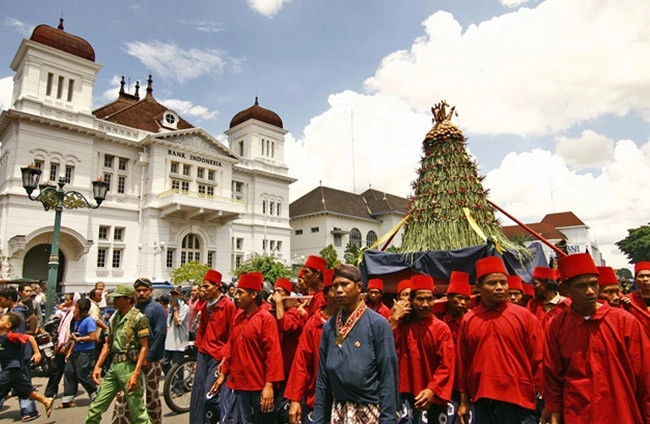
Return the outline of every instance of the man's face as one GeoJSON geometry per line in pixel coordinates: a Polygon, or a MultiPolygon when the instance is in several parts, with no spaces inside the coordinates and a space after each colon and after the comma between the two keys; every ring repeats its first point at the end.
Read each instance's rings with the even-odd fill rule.
{"type": "Polygon", "coordinates": [[[637,273],[635,279],[637,286],[643,293],[645,298],[646,297],[650,296],[650,270],[642,270],[637,273]]]}
{"type": "Polygon", "coordinates": [[[595,311],[597,307],[597,302],[599,290],[598,277],[592,274],[586,274],[572,278],[566,286],[566,294],[571,300],[571,305],[574,310],[585,316],[589,315],[595,311]]]}
{"type": "Polygon", "coordinates": [[[93,296],[92,300],[96,302],[100,302],[101,300],[102,295],[102,291],[96,289],[93,296]]]}
{"type": "Polygon", "coordinates": [[[367,299],[369,304],[374,305],[378,305],[381,301],[382,297],[382,293],[380,290],[376,289],[371,289],[367,291],[367,299]]]}
{"type": "Polygon", "coordinates": [[[399,300],[407,300],[407,302],[410,298],[410,294],[411,290],[410,288],[406,288],[399,293],[399,300]]]}
{"type": "Polygon", "coordinates": [[[543,298],[545,297],[546,289],[546,287],[543,281],[537,278],[533,278],[533,287],[536,297],[543,298]]]}
{"type": "Polygon", "coordinates": [[[313,269],[308,267],[304,267],[302,268],[303,274],[303,278],[306,286],[309,287],[314,287],[318,285],[319,281],[319,271],[313,269]]]}
{"type": "Polygon", "coordinates": [[[332,285],[335,295],[336,302],[339,307],[344,307],[356,304],[360,297],[362,290],[362,283],[353,281],[341,276],[337,276],[333,281],[332,285]]]}
{"type": "Polygon", "coordinates": [[[451,294],[447,296],[448,302],[447,306],[451,315],[455,317],[464,315],[467,311],[467,307],[469,303],[469,298],[461,294],[451,294]]]}
{"type": "Polygon", "coordinates": [[[241,288],[237,288],[235,293],[235,297],[238,307],[245,310],[252,306],[255,302],[256,294],[248,290],[241,288]]]}
{"type": "Polygon", "coordinates": [[[33,290],[31,286],[25,286],[21,292],[20,293],[21,298],[25,299],[30,297],[32,293],[33,290]]]}
{"type": "Polygon", "coordinates": [[[97,283],[95,288],[101,292],[104,291],[105,287],[106,286],[102,283],[97,283]]]}
{"type": "Polygon", "coordinates": [[[199,295],[199,286],[195,285],[193,285],[191,289],[191,298],[193,299],[197,299],[199,295]]]}
{"type": "Polygon", "coordinates": [[[507,290],[508,292],[507,275],[500,273],[491,273],[482,278],[482,282],[477,284],[482,303],[489,308],[497,306],[507,301],[507,290]]]}
{"type": "Polygon", "coordinates": [[[324,290],[324,294],[325,300],[328,306],[335,306],[336,304],[336,291],[331,287],[328,288],[324,290]]]}
{"type": "Polygon", "coordinates": [[[152,295],[152,289],[148,287],[143,285],[139,285],[135,290],[136,294],[136,299],[137,303],[143,303],[149,301],[152,295]]]}
{"type": "Polygon", "coordinates": [[[508,290],[508,298],[510,302],[521,306],[523,302],[523,293],[519,290],[508,290]]]}
{"type": "Polygon", "coordinates": [[[411,302],[412,306],[412,310],[416,318],[421,319],[430,317],[432,312],[432,308],[435,298],[432,290],[417,290],[411,302]]]}
{"type": "Polygon", "coordinates": [[[203,283],[202,288],[205,292],[205,295],[206,299],[212,300],[216,299],[219,295],[220,294],[218,285],[210,281],[205,280],[203,283]]]}
{"type": "Polygon", "coordinates": [[[612,284],[599,287],[599,291],[598,298],[607,301],[611,306],[615,307],[619,307],[621,301],[620,290],[620,286],[617,284],[612,284]]]}
{"type": "Polygon", "coordinates": [[[7,300],[9,299],[3,296],[0,296],[0,308],[7,308],[11,306],[9,301],[7,300]]]}
{"type": "Polygon", "coordinates": [[[39,285],[36,284],[32,286],[32,289],[34,293],[39,294],[40,294],[41,290],[39,285]]]}
{"type": "Polygon", "coordinates": [[[120,309],[124,307],[127,303],[130,303],[128,299],[128,297],[120,296],[118,296],[113,298],[113,304],[116,309],[120,309]]]}
{"type": "Polygon", "coordinates": [[[236,287],[234,286],[229,286],[229,289],[228,290],[231,297],[235,297],[234,296],[236,292],[236,287]]]}
{"type": "Polygon", "coordinates": [[[288,297],[289,295],[283,288],[279,287],[275,287],[273,291],[275,292],[273,293],[278,293],[283,297],[288,297]]]}

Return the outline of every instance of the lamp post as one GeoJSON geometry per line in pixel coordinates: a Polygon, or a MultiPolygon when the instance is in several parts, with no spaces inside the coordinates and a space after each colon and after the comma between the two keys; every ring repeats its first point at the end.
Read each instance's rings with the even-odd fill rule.
{"type": "Polygon", "coordinates": [[[23,186],[27,192],[29,200],[39,201],[46,211],[54,208],[55,214],[50,256],[48,263],[48,285],[46,295],[46,305],[45,310],[46,316],[51,315],[53,311],[55,292],[58,277],[59,261],[59,242],[61,222],[61,216],[63,209],[71,209],[86,208],[97,209],[105,199],[110,184],[101,180],[93,181],[93,196],[97,204],[93,206],[81,193],[71,190],[67,191],[62,188],[66,185],[65,178],[59,178],[58,187],[47,184],[38,184],[42,171],[31,165],[21,168],[23,186]],[[38,187],[40,192],[36,197],[32,197],[32,192],[38,187]]]}

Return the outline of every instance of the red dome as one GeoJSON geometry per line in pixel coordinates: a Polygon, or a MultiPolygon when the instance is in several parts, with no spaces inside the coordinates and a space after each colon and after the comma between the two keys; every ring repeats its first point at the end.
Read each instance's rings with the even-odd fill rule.
{"type": "Polygon", "coordinates": [[[60,50],[94,62],[95,60],[95,52],[91,45],[84,39],[74,35],[67,33],[63,30],[63,19],[61,19],[58,28],[54,28],[44,24],[37,26],[34,30],[30,39],[37,42],[60,50]]]}
{"type": "Polygon", "coordinates": [[[236,114],[232,119],[230,123],[230,129],[238,125],[251,119],[255,119],[280,128],[283,128],[283,123],[280,117],[274,112],[259,106],[257,96],[254,105],[236,114]]]}

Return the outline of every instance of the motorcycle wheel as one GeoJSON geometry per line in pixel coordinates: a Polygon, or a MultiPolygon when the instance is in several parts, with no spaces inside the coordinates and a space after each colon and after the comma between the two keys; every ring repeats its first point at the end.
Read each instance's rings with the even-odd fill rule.
{"type": "Polygon", "coordinates": [[[190,407],[191,394],[195,371],[196,359],[192,357],[186,357],[181,362],[174,364],[170,370],[165,376],[163,389],[163,393],[166,405],[173,411],[177,413],[185,413],[189,411],[190,407]]]}

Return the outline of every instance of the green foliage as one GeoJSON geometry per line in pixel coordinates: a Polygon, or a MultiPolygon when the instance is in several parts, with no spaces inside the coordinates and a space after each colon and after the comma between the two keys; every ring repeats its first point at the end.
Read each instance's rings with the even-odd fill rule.
{"type": "Polygon", "coordinates": [[[361,248],[353,244],[349,243],[346,246],[344,253],[344,259],[346,263],[351,264],[358,266],[361,262],[363,255],[364,249],[361,248]]]}
{"type": "Polygon", "coordinates": [[[335,249],[331,243],[328,246],[322,249],[318,254],[327,261],[327,269],[332,268],[340,263],[336,249],[335,249]]]}
{"type": "Polygon", "coordinates": [[[632,229],[628,229],[628,236],[621,240],[615,243],[620,250],[626,255],[630,263],[634,263],[642,261],[646,261],[650,260],[650,224],[632,229]]]}
{"type": "Polygon", "coordinates": [[[255,253],[249,259],[245,261],[236,269],[231,272],[238,277],[242,274],[255,271],[256,272],[261,272],[264,276],[265,281],[273,284],[280,278],[287,278],[291,277],[291,268],[278,261],[273,256],[266,256],[255,253]]]}
{"type": "Polygon", "coordinates": [[[390,253],[398,253],[402,252],[401,248],[397,246],[391,245],[385,251],[385,252],[390,253]]]}
{"type": "Polygon", "coordinates": [[[626,268],[615,269],[615,273],[619,281],[621,289],[623,293],[627,294],[633,291],[634,283],[634,277],[632,271],[626,268]]]}
{"type": "Polygon", "coordinates": [[[209,264],[204,264],[197,261],[191,261],[175,269],[171,273],[171,279],[173,284],[178,284],[191,283],[193,284],[202,282],[205,275],[210,268],[209,264]]]}

